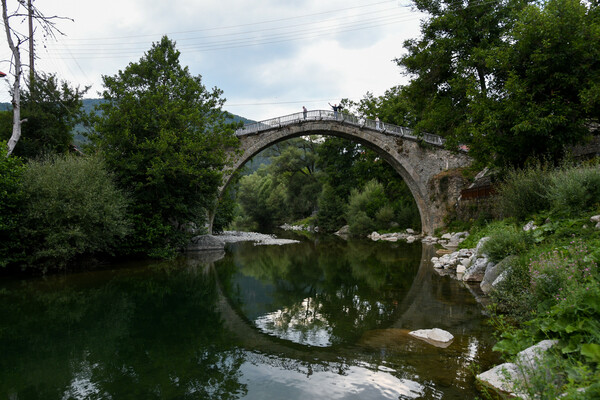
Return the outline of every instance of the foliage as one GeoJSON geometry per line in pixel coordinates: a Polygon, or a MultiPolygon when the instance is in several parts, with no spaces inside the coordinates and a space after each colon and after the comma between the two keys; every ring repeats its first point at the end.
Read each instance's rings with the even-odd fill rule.
{"type": "Polygon", "coordinates": [[[96,120],[97,135],[92,138],[102,151],[110,170],[114,172],[119,186],[131,190],[133,202],[131,210],[135,233],[125,245],[125,251],[163,257],[172,255],[186,244],[192,233],[182,228],[191,223],[203,227],[208,211],[216,205],[218,188],[221,184],[222,170],[226,163],[225,150],[236,145],[237,141],[233,135],[233,125],[225,123],[226,113],[220,110],[224,100],[220,98],[222,92],[216,88],[209,92],[202,83],[200,76],[192,76],[187,67],[181,67],[179,60],[180,53],[175,48],[175,43],[163,36],[137,63],[131,63],[115,76],[103,76],[105,89],[102,96],[107,101],[99,105],[103,115],[96,120]]]}
{"type": "Polygon", "coordinates": [[[219,233],[224,231],[233,221],[235,217],[236,207],[235,194],[233,191],[231,183],[225,190],[219,199],[214,217],[212,229],[214,233],[219,233]]]}
{"type": "Polygon", "coordinates": [[[555,369],[549,373],[554,381],[554,387],[547,387],[540,382],[532,382],[524,387],[530,394],[535,393],[547,396],[557,387],[563,392],[577,393],[568,389],[584,388],[600,378],[600,275],[596,261],[590,257],[590,251],[584,243],[574,239],[567,245],[542,252],[536,257],[532,257],[528,265],[530,281],[531,295],[522,297],[521,301],[533,309],[530,315],[531,319],[518,329],[511,328],[502,330],[502,340],[494,347],[498,350],[513,354],[538,341],[547,338],[559,340],[558,346],[559,354],[550,357],[545,362],[561,368],[558,373],[555,369]]]}
{"type": "MultiPolygon", "coordinates": [[[[82,121],[82,98],[88,89],[71,88],[67,82],[59,82],[56,75],[38,74],[34,86],[27,91],[23,91],[21,102],[21,117],[27,120],[22,125],[22,135],[12,154],[27,158],[34,158],[49,154],[63,154],[72,150],[73,132],[76,125],[82,121]]],[[[7,139],[11,136],[12,127],[8,128],[6,124],[2,124],[1,137],[7,139]]]]}
{"type": "Polygon", "coordinates": [[[325,184],[320,195],[318,203],[319,210],[317,216],[317,226],[326,232],[333,232],[339,230],[345,223],[344,213],[345,209],[345,203],[336,193],[333,187],[329,184],[325,184]]]}
{"type": "Polygon", "coordinates": [[[23,262],[28,266],[44,270],[64,267],[78,257],[113,251],[130,230],[130,226],[126,218],[126,209],[128,202],[122,191],[115,187],[112,177],[106,170],[103,161],[98,157],[55,156],[41,161],[30,161],[23,172],[23,215],[22,224],[18,230],[22,248],[26,250],[23,262]]]}
{"type": "MultiPolygon", "coordinates": [[[[333,188],[338,198],[348,203],[352,189],[364,188],[371,180],[375,179],[382,183],[387,203],[391,206],[394,212],[394,221],[403,227],[420,228],[420,215],[412,194],[405,183],[396,171],[375,152],[349,140],[333,137],[327,137],[324,142],[318,149],[317,166],[323,171],[322,180],[333,188]]],[[[374,214],[369,218],[375,218],[374,214]]]]}
{"type": "Polygon", "coordinates": [[[261,168],[256,172],[251,175],[244,176],[240,180],[240,184],[237,196],[238,201],[244,211],[244,214],[257,223],[260,229],[267,229],[281,222],[285,211],[285,187],[276,183],[273,176],[268,174],[265,168],[261,168]]]}
{"type": "Polygon", "coordinates": [[[600,66],[597,61],[600,54],[600,21],[597,17],[597,2],[588,3],[578,0],[551,0],[544,2],[531,4],[516,15],[516,21],[507,38],[508,45],[497,48],[496,62],[504,79],[492,104],[477,104],[478,122],[471,133],[495,151],[497,165],[523,165],[528,158],[546,156],[553,160],[561,160],[566,146],[579,142],[590,133],[589,120],[598,120],[599,115],[597,97],[587,95],[600,83],[600,66]]]}
{"type": "Polygon", "coordinates": [[[562,160],[567,146],[579,143],[599,128],[594,124],[600,118],[598,89],[600,85],[600,19],[598,15],[598,3],[578,0],[551,0],[540,2],[525,0],[495,0],[484,4],[446,0],[416,0],[415,7],[429,16],[422,24],[420,37],[405,41],[406,54],[395,61],[411,79],[407,85],[390,88],[383,96],[375,97],[369,92],[358,104],[348,103],[361,114],[379,118],[384,121],[415,128],[417,132],[435,133],[446,137],[449,149],[465,144],[478,166],[493,165],[502,168],[509,166],[522,167],[532,158],[545,157],[554,162],[562,160]]]}
{"type": "Polygon", "coordinates": [[[549,165],[538,162],[536,162],[522,169],[510,169],[507,173],[504,180],[498,187],[497,201],[497,205],[500,215],[507,217],[514,217],[521,221],[532,214],[549,209],[550,203],[547,193],[551,181],[549,165]]]}
{"type": "Polygon", "coordinates": [[[351,191],[346,213],[346,219],[350,228],[351,234],[355,236],[363,236],[379,228],[383,228],[383,226],[379,226],[376,221],[376,216],[380,213],[382,208],[387,207],[385,194],[383,189],[383,185],[375,180],[371,180],[362,190],[355,189],[351,191]]]}
{"type": "Polygon", "coordinates": [[[412,78],[411,82],[399,92],[405,97],[410,105],[409,110],[417,130],[439,134],[453,138],[468,130],[472,120],[471,103],[477,101],[485,101],[496,89],[502,76],[495,71],[494,64],[488,63],[488,58],[504,45],[503,38],[511,27],[514,11],[522,7],[524,1],[496,0],[484,4],[469,2],[457,2],[450,0],[416,0],[415,4],[419,11],[425,12],[431,16],[421,25],[421,38],[408,40],[403,44],[408,53],[396,60],[412,78]]]}
{"type": "Polygon", "coordinates": [[[575,166],[565,167],[556,171],[551,175],[551,183],[548,188],[547,196],[554,210],[574,214],[600,206],[600,165],[575,166]]]}
{"type": "Polygon", "coordinates": [[[3,267],[21,256],[22,247],[20,245],[18,238],[15,234],[21,223],[22,192],[21,190],[23,167],[20,159],[13,156],[7,157],[7,151],[4,146],[0,146],[0,267],[3,267]]]}
{"type": "Polygon", "coordinates": [[[533,243],[532,235],[515,226],[506,226],[501,229],[493,230],[489,236],[489,240],[484,242],[481,250],[483,253],[488,255],[491,261],[498,262],[510,255],[518,255],[526,253],[533,243]]]}

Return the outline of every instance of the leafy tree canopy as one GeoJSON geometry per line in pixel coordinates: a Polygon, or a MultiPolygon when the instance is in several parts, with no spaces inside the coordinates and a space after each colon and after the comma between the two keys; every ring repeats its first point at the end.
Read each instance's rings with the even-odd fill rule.
{"type": "Polygon", "coordinates": [[[170,39],[163,37],[160,42],[154,44],[137,63],[131,63],[115,76],[103,76],[105,88],[103,95],[106,102],[100,105],[103,115],[97,119],[95,141],[103,152],[109,167],[115,174],[120,186],[131,191],[134,203],[132,211],[136,229],[135,238],[128,245],[133,252],[143,251],[151,255],[169,255],[187,243],[190,233],[183,229],[184,224],[192,223],[201,228],[206,220],[207,211],[216,203],[218,188],[221,184],[222,170],[226,163],[226,149],[237,144],[232,124],[225,123],[226,113],[221,108],[224,102],[221,89],[213,88],[209,92],[202,83],[200,76],[192,76],[187,67],[180,66],[179,53],[170,39]]]}
{"type": "MultiPolygon", "coordinates": [[[[48,154],[64,154],[70,150],[73,139],[73,129],[82,119],[82,98],[89,88],[71,88],[67,82],[59,80],[56,75],[40,73],[36,78],[32,87],[22,92],[21,103],[21,117],[27,120],[22,125],[22,135],[14,150],[13,154],[27,158],[33,158],[48,154]]],[[[4,113],[0,122],[0,133],[3,139],[9,140],[12,130],[12,113],[4,113]]]]}

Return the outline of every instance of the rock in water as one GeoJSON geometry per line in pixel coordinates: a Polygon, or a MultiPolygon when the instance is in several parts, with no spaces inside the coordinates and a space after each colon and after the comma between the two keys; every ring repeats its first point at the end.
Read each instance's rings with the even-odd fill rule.
{"type": "Polygon", "coordinates": [[[409,332],[409,335],[425,341],[437,347],[445,347],[449,346],[454,338],[454,336],[448,332],[444,330],[437,328],[431,329],[425,329],[413,331],[409,332]]]}

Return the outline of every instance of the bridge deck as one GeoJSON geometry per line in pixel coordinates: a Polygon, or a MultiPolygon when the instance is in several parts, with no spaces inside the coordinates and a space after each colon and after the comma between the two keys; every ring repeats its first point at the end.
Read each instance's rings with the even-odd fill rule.
{"type": "Polygon", "coordinates": [[[443,146],[445,141],[441,136],[425,133],[418,135],[410,128],[398,126],[345,113],[337,113],[327,110],[312,110],[305,113],[301,112],[249,124],[237,130],[235,134],[239,136],[254,134],[295,124],[300,124],[311,121],[336,121],[341,124],[345,124],[359,127],[381,132],[383,134],[396,136],[415,141],[422,140],[427,143],[437,146],[443,146]]]}

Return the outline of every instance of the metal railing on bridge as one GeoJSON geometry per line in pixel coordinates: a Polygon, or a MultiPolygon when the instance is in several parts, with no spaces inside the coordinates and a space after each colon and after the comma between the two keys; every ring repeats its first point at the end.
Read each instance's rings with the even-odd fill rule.
{"type": "Polygon", "coordinates": [[[237,130],[235,135],[240,136],[259,133],[263,131],[280,128],[288,125],[299,124],[309,121],[336,121],[343,124],[364,128],[381,132],[383,134],[393,135],[415,141],[422,140],[427,143],[438,146],[443,146],[445,141],[441,136],[425,133],[419,135],[415,134],[412,129],[365,118],[342,112],[335,113],[328,110],[312,110],[305,113],[301,112],[274,118],[254,123],[248,124],[237,130]]]}

